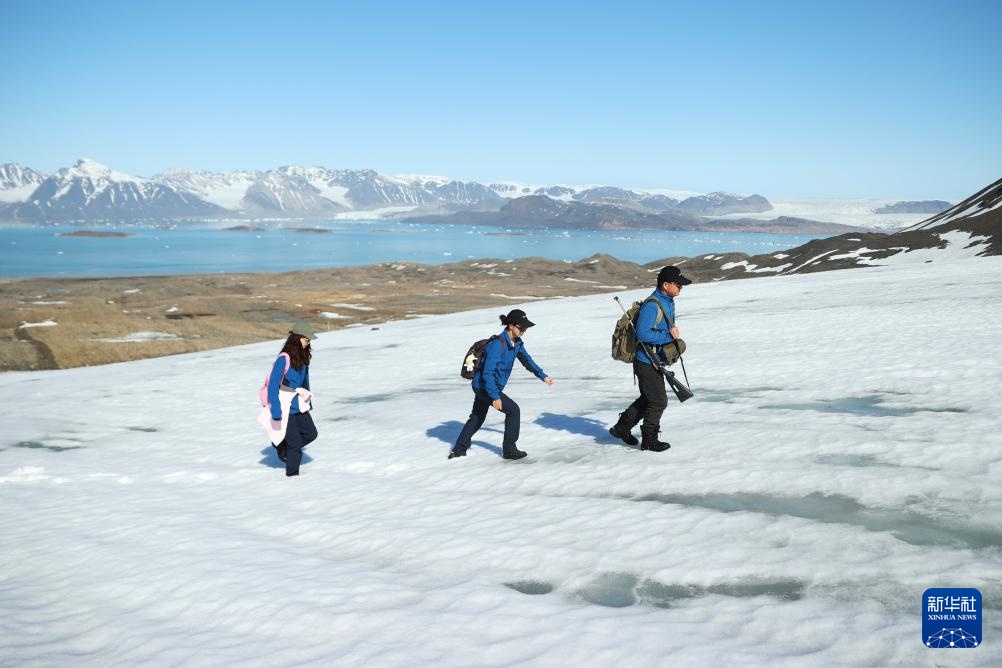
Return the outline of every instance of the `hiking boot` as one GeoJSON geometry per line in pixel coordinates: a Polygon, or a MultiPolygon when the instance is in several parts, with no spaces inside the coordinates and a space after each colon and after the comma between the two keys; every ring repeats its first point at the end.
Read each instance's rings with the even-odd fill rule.
{"type": "Polygon", "coordinates": [[[640,449],[645,451],[662,452],[669,449],[671,447],[669,443],[660,441],[657,436],[659,432],[654,430],[642,429],[642,436],[643,438],[640,449]]]}
{"type": "Polygon", "coordinates": [[[660,452],[667,450],[671,447],[669,443],[665,442],[656,439],[650,443],[646,443],[641,444],[641,450],[660,452]]]}
{"type": "Polygon", "coordinates": [[[619,427],[618,423],[608,430],[610,435],[630,446],[635,446],[639,443],[638,439],[627,430],[620,431],[619,427]]]}
{"type": "Polygon", "coordinates": [[[516,449],[509,453],[503,455],[503,458],[509,460],[516,460],[521,459],[527,456],[527,452],[516,449]]]}
{"type": "Polygon", "coordinates": [[[450,451],[450,452],[447,459],[449,459],[461,457],[464,457],[468,454],[464,451],[450,451]]]}

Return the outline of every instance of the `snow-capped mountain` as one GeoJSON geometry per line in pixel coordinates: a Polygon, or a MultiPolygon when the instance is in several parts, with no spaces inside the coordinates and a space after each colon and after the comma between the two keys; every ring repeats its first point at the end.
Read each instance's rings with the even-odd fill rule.
{"type": "Polygon", "coordinates": [[[238,172],[218,173],[173,169],[156,176],[153,180],[220,206],[236,213],[255,214],[331,215],[342,212],[374,210],[399,207],[448,206],[464,208],[499,207],[506,201],[487,187],[475,182],[463,182],[440,177],[426,177],[418,176],[394,177],[383,175],[373,170],[339,170],[316,167],[284,166],[277,169],[259,172],[238,172]]]}
{"type": "Polygon", "coordinates": [[[0,164],[0,203],[9,203],[26,201],[34,191],[45,179],[44,175],[30,168],[22,166],[16,163],[0,164]]]}
{"type": "Polygon", "coordinates": [[[746,196],[722,192],[688,196],[681,200],[666,194],[608,186],[529,185],[510,182],[500,182],[489,185],[493,191],[508,199],[530,196],[544,195],[554,200],[582,202],[588,204],[610,205],[635,209],[649,213],[659,213],[674,210],[700,216],[720,216],[730,214],[764,213],[773,209],[772,205],[766,198],[755,194],[746,196]]]}
{"type": "Polygon", "coordinates": [[[191,193],[206,201],[228,210],[236,210],[247,191],[258,178],[256,172],[238,171],[219,173],[190,170],[182,168],[172,168],[152,178],[156,181],[179,192],[191,193]]]}
{"type": "MultiPolygon", "coordinates": [[[[615,187],[601,186],[589,188],[575,192],[572,196],[573,200],[591,204],[606,204],[643,210],[650,212],[661,212],[676,208],[680,200],[663,195],[638,192],[615,187]]],[[[537,195],[547,193],[537,191],[537,195]]],[[[553,188],[538,190],[554,190],[553,188]]]]}
{"type": "Polygon", "coordinates": [[[81,159],[73,167],[65,168],[46,178],[33,190],[26,200],[9,205],[3,212],[5,217],[24,220],[53,220],[99,218],[132,218],[218,215],[224,210],[189,194],[180,192],[161,184],[122,173],[88,159],[81,159]]]}
{"type": "MultiPolygon", "coordinates": [[[[553,194],[549,193],[537,193],[534,187],[524,184],[512,182],[495,182],[488,185],[491,190],[502,197],[511,199],[536,194],[546,194],[554,198],[566,193],[553,194]]],[[[573,189],[567,189],[571,192],[565,194],[571,195],[576,191],[573,189]]]]}
{"type": "Polygon", "coordinates": [[[495,183],[489,185],[439,176],[406,175],[388,176],[370,169],[348,170],[290,165],[264,171],[213,172],[174,168],[148,178],[129,175],[84,158],[74,165],[48,176],[14,163],[0,166],[0,218],[30,221],[105,219],[229,217],[308,218],[346,217],[366,211],[367,216],[390,217],[439,215],[460,211],[499,211],[508,201],[527,196],[545,196],[560,202],[619,207],[646,214],[673,212],[706,216],[727,213],[768,211],[772,206],[760,195],[740,196],[717,192],[680,201],[668,194],[594,185],[495,183]]]}

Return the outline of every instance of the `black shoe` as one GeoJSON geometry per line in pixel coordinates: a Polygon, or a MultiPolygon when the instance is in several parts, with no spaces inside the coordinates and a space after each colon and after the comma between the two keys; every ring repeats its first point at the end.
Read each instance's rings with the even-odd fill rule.
{"type": "Polygon", "coordinates": [[[641,450],[659,452],[667,451],[671,447],[669,443],[661,441],[655,439],[653,442],[646,442],[641,445],[641,450]]]}
{"type": "Polygon", "coordinates": [[[464,457],[468,454],[464,451],[459,452],[455,451],[450,451],[448,458],[449,459],[461,457],[464,457]]]}
{"type": "Polygon", "coordinates": [[[617,429],[618,425],[615,425],[608,430],[610,435],[622,441],[626,444],[632,446],[636,446],[640,441],[627,430],[625,433],[621,432],[617,429]]]}
{"type": "Polygon", "coordinates": [[[518,460],[523,458],[527,456],[527,452],[516,449],[511,453],[503,455],[503,458],[509,460],[518,460]]]}
{"type": "Polygon", "coordinates": [[[662,452],[671,448],[670,444],[659,440],[658,437],[659,432],[656,428],[652,429],[645,427],[641,429],[643,437],[640,449],[643,450],[657,452],[662,452]]]}
{"type": "Polygon", "coordinates": [[[285,443],[283,443],[277,446],[273,444],[273,448],[275,448],[277,453],[277,457],[283,462],[287,462],[287,447],[285,443]]]}

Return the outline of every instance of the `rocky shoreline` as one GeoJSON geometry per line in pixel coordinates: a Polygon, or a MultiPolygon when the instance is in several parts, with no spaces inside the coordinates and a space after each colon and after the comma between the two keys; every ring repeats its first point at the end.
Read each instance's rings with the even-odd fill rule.
{"type": "Polygon", "coordinates": [[[640,265],[601,255],[572,263],[536,258],[468,261],[441,265],[426,265],[404,262],[297,272],[91,278],[45,278],[0,280],[0,332],[0,371],[80,367],[217,348],[283,338],[293,320],[310,320],[319,332],[353,326],[375,326],[386,321],[496,306],[503,309],[508,305],[536,300],[650,286],[653,274],[665,261],[640,265]]]}

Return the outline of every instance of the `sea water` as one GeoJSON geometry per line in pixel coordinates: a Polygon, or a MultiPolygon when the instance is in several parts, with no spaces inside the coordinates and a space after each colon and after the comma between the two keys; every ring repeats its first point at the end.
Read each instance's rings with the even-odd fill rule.
{"type": "Polygon", "coordinates": [[[487,258],[507,260],[532,256],[573,262],[600,252],[639,264],[674,256],[694,256],[712,253],[744,252],[752,255],[782,251],[823,235],[654,231],[624,231],[502,228],[341,220],[290,224],[235,232],[219,226],[165,223],[140,226],[0,226],[0,277],[149,275],[267,271],[272,272],[397,262],[437,264],[487,258]],[[126,233],[125,237],[65,236],[84,229],[126,233]]]}

